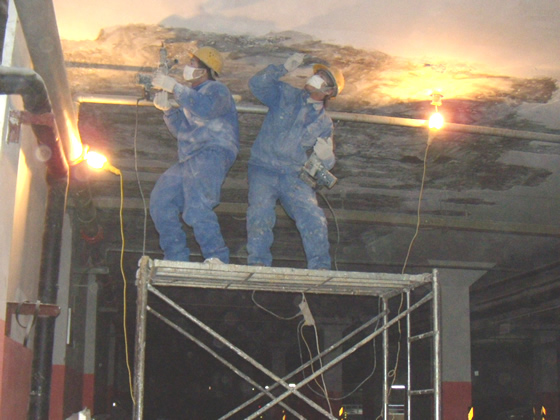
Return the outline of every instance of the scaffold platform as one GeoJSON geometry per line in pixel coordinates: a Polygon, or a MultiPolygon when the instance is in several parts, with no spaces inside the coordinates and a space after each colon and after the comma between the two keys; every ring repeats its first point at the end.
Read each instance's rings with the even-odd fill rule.
{"type": "MultiPolygon", "coordinates": [[[[260,397],[267,396],[271,401],[250,416],[244,417],[248,419],[258,418],[266,410],[277,403],[301,420],[305,418],[284,403],[285,398],[294,394],[322,414],[321,418],[338,419],[333,414],[326,411],[300,393],[299,389],[380,334],[383,340],[383,355],[385,374],[383,389],[384,418],[388,418],[389,374],[388,358],[389,344],[388,329],[404,321],[409,325],[411,312],[426,304],[431,303],[430,311],[432,330],[417,337],[410,337],[410,328],[406,328],[407,340],[407,365],[410,372],[410,343],[428,338],[433,340],[433,387],[426,390],[413,390],[411,383],[407,383],[408,419],[411,418],[411,396],[430,394],[433,399],[433,420],[440,420],[441,407],[439,314],[437,272],[412,275],[403,274],[372,273],[238,265],[155,260],[145,256],[140,259],[136,278],[137,294],[134,381],[135,402],[133,412],[133,419],[142,420],[144,408],[144,386],[146,323],[147,314],[150,313],[201,347],[261,391],[260,397]],[[287,379],[301,369],[283,377],[277,376],[184,309],[161,291],[169,287],[253,291],[314,294],[321,295],[372,296],[382,299],[381,312],[372,314],[373,318],[367,323],[369,328],[376,319],[374,331],[329,362],[311,376],[297,384],[288,387],[287,379]],[[283,394],[273,394],[231,365],[189,333],[151,307],[148,302],[148,295],[157,296],[184,317],[266,374],[280,387],[285,387],[283,394]],[[390,314],[388,303],[390,299],[400,295],[405,305],[395,314],[390,314]],[[411,298],[411,293],[421,286],[428,286],[420,297],[411,298]]],[[[317,360],[365,329],[364,325],[318,355],[317,360]]],[[[249,404],[248,402],[219,419],[227,419],[249,404]]]]}
{"type": "Polygon", "coordinates": [[[360,295],[386,297],[390,297],[423,284],[431,282],[432,274],[406,275],[339,271],[255,266],[167,261],[163,260],[152,260],[150,268],[150,283],[155,286],[188,287],[277,292],[285,292],[344,295],[360,295]]]}

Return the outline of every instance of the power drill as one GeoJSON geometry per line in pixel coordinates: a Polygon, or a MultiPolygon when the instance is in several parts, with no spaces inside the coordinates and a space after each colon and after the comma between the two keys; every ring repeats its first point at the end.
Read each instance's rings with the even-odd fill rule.
{"type": "Polygon", "coordinates": [[[323,186],[325,186],[330,189],[335,185],[338,179],[327,170],[321,161],[316,155],[315,153],[312,153],[302,168],[299,175],[301,179],[314,189],[318,189],[323,186]]]}
{"type": "MultiPolygon", "coordinates": [[[[167,50],[162,42],[159,52],[159,65],[157,71],[163,74],[168,75],[170,70],[172,66],[178,63],[178,59],[169,60],[167,50]]],[[[153,75],[148,75],[139,73],[137,76],[137,83],[143,86],[143,99],[150,101],[152,101],[154,95],[153,91],[154,89],[152,83],[153,75]]]]}

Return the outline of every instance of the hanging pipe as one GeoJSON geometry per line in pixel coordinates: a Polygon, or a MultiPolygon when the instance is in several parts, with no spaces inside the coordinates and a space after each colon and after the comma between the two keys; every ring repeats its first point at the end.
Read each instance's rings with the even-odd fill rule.
{"type": "Polygon", "coordinates": [[[81,170],[78,164],[83,156],[83,148],[78,129],[76,112],[71,96],[57,24],[53,5],[51,1],[37,0],[15,0],[15,4],[21,24],[26,43],[36,72],[40,74],[45,83],[52,106],[58,132],[71,172],[69,195],[75,208],[75,214],[80,226],[82,238],[89,244],[97,243],[103,239],[103,229],[98,223],[96,210],[91,194],[88,180],[84,173],[75,176],[75,172],[81,170]],[[41,19],[36,18],[41,15],[41,19]]]}
{"type": "MultiPolygon", "coordinates": [[[[57,137],[54,124],[34,123],[33,116],[52,116],[52,111],[45,86],[40,76],[32,70],[23,68],[12,68],[0,67],[0,94],[21,94],[25,110],[31,114],[31,126],[39,145],[50,149],[50,157],[47,161],[47,197],[45,223],[43,235],[38,297],[41,303],[56,304],[57,296],[63,221],[66,205],[69,170],[61,143],[57,137]]],[[[39,317],[36,321],[32,370],[33,374],[28,419],[48,419],[50,390],[50,380],[52,369],[52,358],[54,338],[55,317],[39,317]]],[[[50,118],[42,118],[43,121],[50,118]]]]}
{"type": "MultiPolygon", "coordinates": [[[[44,82],[45,88],[40,92],[49,98],[56,126],[51,135],[59,136],[57,155],[59,159],[74,169],[83,156],[83,148],[79,134],[76,114],[73,106],[53,4],[51,0],[14,0],[19,20],[34,69],[44,82]]],[[[60,259],[62,222],[66,208],[66,200],[69,180],[67,171],[65,186],[50,182],[50,199],[48,205],[46,219],[48,224],[43,243],[43,255],[39,294],[47,302],[56,302],[58,282],[58,274],[46,275],[51,270],[58,270],[58,263],[60,259]]],[[[39,319],[36,328],[28,419],[49,419],[50,390],[54,336],[54,320],[50,319],[43,320],[39,319]]],[[[69,191],[74,201],[77,219],[81,222],[82,237],[98,242],[102,237],[101,227],[97,223],[96,210],[92,200],[88,180],[71,179],[72,187],[69,191]]]]}
{"type": "MultiPolygon", "coordinates": [[[[538,132],[517,130],[495,127],[477,126],[473,125],[450,123],[445,123],[444,127],[439,131],[451,131],[494,136],[532,140],[553,143],[560,143],[560,135],[538,132]]],[[[427,129],[428,125],[427,120],[354,113],[329,111],[326,113],[334,120],[366,123],[373,124],[388,125],[427,129]]],[[[102,95],[91,94],[87,95],[78,95],[73,99],[79,104],[83,103],[106,104],[136,106],[153,106],[153,102],[142,99],[140,100],[131,96],[113,95],[102,95]]],[[[268,112],[268,108],[264,106],[254,105],[237,105],[237,109],[238,113],[265,114],[268,112]]]]}

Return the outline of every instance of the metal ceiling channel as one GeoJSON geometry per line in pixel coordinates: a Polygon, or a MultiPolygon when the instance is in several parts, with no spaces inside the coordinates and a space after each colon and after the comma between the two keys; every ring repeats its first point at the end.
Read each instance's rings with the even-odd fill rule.
{"type": "MultiPolygon", "coordinates": [[[[438,131],[443,133],[448,131],[469,133],[509,138],[514,138],[554,143],[560,143],[560,135],[538,132],[508,129],[497,127],[491,127],[471,125],[451,123],[445,123],[444,127],[438,131]]],[[[400,126],[414,128],[419,128],[428,130],[428,121],[426,120],[353,113],[328,111],[328,114],[332,119],[340,121],[363,122],[361,123],[400,126]]],[[[130,96],[108,95],[99,95],[91,94],[89,95],[77,95],[74,99],[78,104],[85,103],[137,106],[153,106],[152,102],[143,99],[135,98],[130,96]]],[[[266,114],[268,110],[266,107],[254,105],[237,105],[238,113],[266,114]]]]}

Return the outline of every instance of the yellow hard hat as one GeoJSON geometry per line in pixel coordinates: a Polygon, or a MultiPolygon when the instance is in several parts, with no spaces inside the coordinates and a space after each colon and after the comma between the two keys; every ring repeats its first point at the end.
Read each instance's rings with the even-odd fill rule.
{"type": "Polygon", "coordinates": [[[205,46],[198,49],[192,54],[196,57],[212,70],[218,75],[221,73],[223,66],[223,60],[221,55],[219,51],[214,48],[205,46]]]}
{"type": "Polygon", "coordinates": [[[343,90],[345,83],[344,77],[342,73],[339,69],[335,67],[331,67],[321,64],[314,64],[313,69],[314,74],[321,70],[323,70],[328,73],[328,74],[332,79],[335,83],[335,93],[331,96],[335,97],[343,90]]]}

